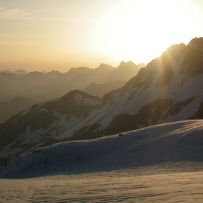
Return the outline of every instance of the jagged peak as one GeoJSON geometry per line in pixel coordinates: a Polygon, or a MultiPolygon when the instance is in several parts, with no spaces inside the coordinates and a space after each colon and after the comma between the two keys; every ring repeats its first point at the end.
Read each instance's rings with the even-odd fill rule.
{"type": "Polygon", "coordinates": [[[196,43],[201,43],[199,42],[203,43],[203,37],[196,37],[192,39],[188,44],[188,45],[196,43]]]}
{"type": "Polygon", "coordinates": [[[134,62],[130,61],[124,62],[126,61],[121,61],[121,62],[118,67],[119,68],[124,68],[128,67],[137,66],[134,62]]]}
{"type": "Polygon", "coordinates": [[[175,58],[180,57],[180,55],[184,54],[184,53],[186,50],[186,45],[183,43],[179,43],[181,44],[175,44],[166,49],[166,51],[163,51],[165,52],[161,55],[160,59],[165,58],[175,58]]]}
{"type": "Polygon", "coordinates": [[[92,71],[92,69],[88,67],[75,67],[77,68],[72,68],[65,74],[72,74],[80,72],[82,73],[83,72],[92,71]]]}
{"type": "Polygon", "coordinates": [[[100,63],[100,65],[94,70],[108,70],[113,68],[114,67],[108,64],[102,63],[100,63]]]}
{"type": "Polygon", "coordinates": [[[188,43],[188,47],[190,48],[197,49],[201,49],[203,52],[203,37],[198,37],[200,38],[197,37],[193,39],[188,43]]]}

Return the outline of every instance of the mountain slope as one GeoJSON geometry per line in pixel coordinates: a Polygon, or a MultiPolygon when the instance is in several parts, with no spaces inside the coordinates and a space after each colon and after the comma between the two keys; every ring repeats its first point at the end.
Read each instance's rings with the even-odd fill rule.
{"type": "Polygon", "coordinates": [[[150,127],[103,138],[94,139],[94,140],[68,142],[37,150],[31,153],[25,154],[20,157],[9,164],[2,174],[5,177],[32,177],[46,175],[52,175],[69,173],[84,172],[119,169],[136,167],[141,166],[149,166],[151,165],[170,162],[173,163],[185,161],[190,162],[196,162],[203,161],[202,153],[203,154],[203,120],[198,120],[196,121],[186,121],[164,124],[150,127]]]}
{"type": "Polygon", "coordinates": [[[126,82],[124,81],[120,81],[119,80],[115,81],[101,84],[93,83],[92,83],[87,87],[83,90],[85,92],[91,95],[102,97],[106,94],[120,88],[124,86],[126,82]]]}
{"type": "Polygon", "coordinates": [[[0,148],[1,146],[0,158],[3,159],[18,155],[23,152],[30,150],[34,147],[40,146],[52,140],[63,139],[64,133],[66,138],[70,132],[72,134],[72,128],[79,124],[90,112],[95,110],[99,106],[101,102],[99,98],[91,96],[78,90],[72,91],[66,95],[60,98],[53,101],[35,105],[31,108],[20,113],[10,119],[1,126],[0,127],[0,148]]]}
{"type": "Polygon", "coordinates": [[[162,55],[162,56],[152,61],[144,68],[122,88],[104,96],[101,106],[97,113],[90,115],[82,124],[75,129],[76,133],[74,134],[73,139],[78,139],[91,138],[97,136],[112,134],[128,130],[136,129],[142,127],[169,121],[175,121],[193,118],[203,118],[202,110],[203,106],[203,94],[202,90],[203,84],[203,38],[195,38],[187,46],[183,44],[175,45],[166,50],[162,55]],[[91,131],[91,126],[97,124],[97,133],[91,131]]]}

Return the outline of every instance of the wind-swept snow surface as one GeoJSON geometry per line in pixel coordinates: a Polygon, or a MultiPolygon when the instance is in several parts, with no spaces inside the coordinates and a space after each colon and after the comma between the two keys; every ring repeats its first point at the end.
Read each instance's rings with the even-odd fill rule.
{"type": "MultiPolygon", "coordinates": [[[[158,203],[185,202],[190,202],[201,203],[203,200],[203,182],[202,184],[203,175],[203,171],[190,172],[192,171],[182,172],[177,171],[175,166],[165,165],[167,166],[141,168],[140,170],[126,170],[98,173],[82,174],[67,176],[57,176],[43,177],[34,179],[8,180],[0,180],[0,202],[7,203],[13,202],[17,203],[38,202],[48,202],[52,203],[59,202],[72,202],[76,203],[81,202],[121,202],[125,203],[140,202],[146,202],[150,203],[154,202],[158,203]],[[172,171],[168,171],[170,167],[172,171]]],[[[185,170],[185,165],[182,166],[185,170]]]]}
{"type": "Polygon", "coordinates": [[[48,175],[64,174],[82,172],[87,172],[113,170],[151,165],[169,162],[173,163],[185,161],[190,162],[203,162],[203,120],[176,122],[149,127],[138,130],[123,133],[107,137],[104,137],[92,140],[80,141],[76,141],[59,144],[37,150],[31,153],[22,155],[17,159],[9,163],[2,173],[2,177],[34,177],[48,175]]]}

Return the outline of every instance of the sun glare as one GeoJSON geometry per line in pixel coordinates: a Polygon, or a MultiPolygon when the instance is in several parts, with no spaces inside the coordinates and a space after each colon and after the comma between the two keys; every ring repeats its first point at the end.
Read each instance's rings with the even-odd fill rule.
{"type": "Polygon", "coordinates": [[[172,44],[180,42],[188,42],[193,37],[193,33],[195,33],[197,20],[199,14],[198,9],[195,4],[192,4],[191,1],[183,0],[178,1],[172,0],[168,1],[158,0],[153,1],[143,0],[124,0],[106,15],[101,17],[98,22],[96,32],[93,38],[94,51],[99,54],[108,56],[114,60],[134,60],[142,62],[147,62],[153,58],[159,56],[159,54],[172,44]]]}

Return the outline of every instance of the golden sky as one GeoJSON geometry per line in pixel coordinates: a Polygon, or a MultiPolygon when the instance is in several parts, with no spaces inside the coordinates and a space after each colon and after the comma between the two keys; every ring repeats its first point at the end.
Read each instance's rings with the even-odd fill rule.
{"type": "Polygon", "coordinates": [[[131,60],[137,63],[143,62],[146,63],[155,57],[159,56],[162,51],[172,44],[181,42],[188,43],[192,38],[203,36],[203,0],[0,0],[0,69],[17,69],[22,68],[26,70],[52,70],[52,69],[64,71],[71,67],[84,66],[96,67],[101,62],[117,65],[122,60],[131,60]]]}

